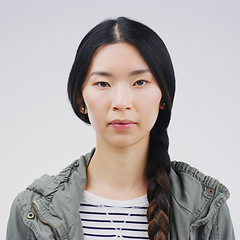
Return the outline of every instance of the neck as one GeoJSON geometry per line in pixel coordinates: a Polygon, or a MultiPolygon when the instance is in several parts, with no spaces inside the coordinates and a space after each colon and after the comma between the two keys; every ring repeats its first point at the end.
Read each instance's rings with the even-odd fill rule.
{"type": "Polygon", "coordinates": [[[121,148],[111,147],[105,144],[97,138],[96,150],[87,169],[87,181],[86,190],[97,195],[108,198],[120,200],[127,200],[139,197],[147,193],[147,188],[146,167],[148,148],[148,141],[141,141],[134,145],[126,148],[121,148]]]}

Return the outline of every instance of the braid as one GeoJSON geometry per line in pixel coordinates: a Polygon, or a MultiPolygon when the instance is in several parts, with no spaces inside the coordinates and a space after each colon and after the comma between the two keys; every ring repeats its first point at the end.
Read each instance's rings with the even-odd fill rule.
{"type": "Polygon", "coordinates": [[[168,137],[166,129],[161,133],[159,133],[159,137],[155,136],[153,132],[151,132],[149,144],[148,165],[147,172],[149,181],[147,194],[149,203],[149,206],[147,212],[148,224],[148,235],[150,240],[166,240],[168,235],[170,231],[170,225],[169,218],[170,208],[169,199],[170,185],[168,175],[170,171],[170,158],[168,152],[168,137]]]}

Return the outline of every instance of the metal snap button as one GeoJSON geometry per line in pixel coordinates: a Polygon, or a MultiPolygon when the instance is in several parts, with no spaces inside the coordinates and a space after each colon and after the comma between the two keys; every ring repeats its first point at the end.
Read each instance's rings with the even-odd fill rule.
{"type": "Polygon", "coordinates": [[[211,188],[208,189],[208,194],[211,195],[215,194],[214,193],[214,190],[211,188]]]}
{"type": "Polygon", "coordinates": [[[77,163],[76,161],[73,165],[76,167],[80,166],[79,165],[78,161],[77,163]]]}
{"type": "Polygon", "coordinates": [[[27,215],[28,220],[29,219],[33,219],[35,216],[36,215],[32,212],[29,212],[27,215]]]}

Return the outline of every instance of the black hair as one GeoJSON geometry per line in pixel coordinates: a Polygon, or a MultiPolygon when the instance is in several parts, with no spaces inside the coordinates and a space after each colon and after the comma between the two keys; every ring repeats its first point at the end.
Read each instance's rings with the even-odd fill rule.
{"type": "Polygon", "coordinates": [[[149,224],[148,233],[150,239],[166,239],[170,231],[169,213],[170,209],[169,199],[170,187],[168,176],[171,164],[168,149],[169,143],[167,129],[170,120],[175,90],[175,76],[173,67],[169,53],[163,41],[152,29],[141,23],[124,17],[120,17],[116,19],[105,20],[96,26],[84,37],[79,46],[76,55],[69,77],[68,86],[68,95],[74,111],[77,116],[85,122],[91,124],[87,114],[83,114],[80,108],[85,105],[82,95],[82,87],[86,77],[90,63],[95,52],[100,46],[122,42],[129,43],[136,47],[144,59],[157,82],[162,92],[162,101],[165,107],[162,111],[160,108],[156,122],[151,131],[150,135],[147,166],[147,175],[149,183],[148,188],[148,196],[149,206],[147,214],[149,224]]]}

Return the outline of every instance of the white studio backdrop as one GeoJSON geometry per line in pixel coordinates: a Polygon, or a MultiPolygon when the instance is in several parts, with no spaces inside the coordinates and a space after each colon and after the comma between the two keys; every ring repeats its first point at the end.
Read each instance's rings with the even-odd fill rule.
{"type": "Polygon", "coordinates": [[[238,153],[240,129],[239,104],[240,100],[239,91],[240,23],[240,1],[215,0],[211,1],[160,1],[125,0],[119,1],[108,0],[96,1],[33,0],[7,1],[0,0],[0,30],[1,34],[0,55],[1,68],[0,73],[0,100],[1,116],[0,121],[1,171],[0,178],[2,186],[1,195],[0,234],[2,240],[5,236],[6,226],[12,202],[17,193],[25,189],[32,181],[45,173],[56,174],[74,160],[95,146],[95,137],[92,129],[81,122],[74,114],[68,101],[66,88],[68,76],[78,45],[83,37],[91,28],[104,19],[122,16],[129,17],[144,23],[156,31],[162,38],[168,47],[176,72],[177,88],[171,124],[169,128],[170,144],[170,153],[173,160],[185,161],[201,171],[218,179],[230,189],[231,196],[228,202],[236,233],[236,238],[240,238],[240,231],[238,225],[240,221],[239,212],[239,157],[238,153]]]}

